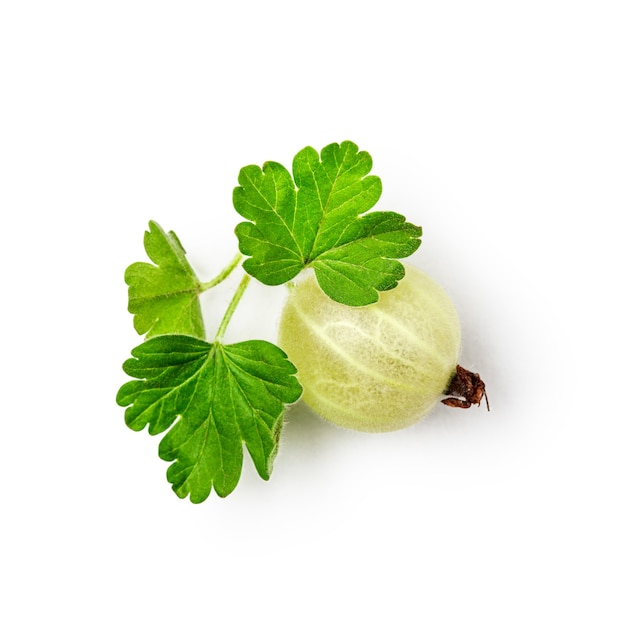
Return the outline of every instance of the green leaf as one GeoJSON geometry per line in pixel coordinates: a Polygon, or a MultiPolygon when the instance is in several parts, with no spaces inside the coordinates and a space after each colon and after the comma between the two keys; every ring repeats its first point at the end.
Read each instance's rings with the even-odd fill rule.
{"type": "Polygon", "coordinates": [[[405,273],[404,265],[380,257],[381,248],[389,255],[398,258],[409,256],[415,249],[416,237],[422,234],[420,229],[407,222],[403,216],[393,212],[373,212],[356,221],[334,248],[319,255],[311,264],[315,269],[318,282],[327,295],[338,302],[349,305],[354,303],[369,304],[377,301],[378,295],[377,290],[384,291],[394,288],[405,273]]]}
{"type": "Polygon", "coordinates": [[[366,213],[377,203],[382,191],[380,178],[369,175],[372,165],[371,155],[362,151],[351,141],[326,146],[319,155],[312,147],[305,148],[294,157],[292,177],[284,166],[274,162],[267,162],[263,168],[253,165],[242,168],[233,196],[234,208],[248,221],[240,223],[236,229],[240,251],[250,257],[242,264],[247,272],[265,284],[276,285],[289,281],[307,266],[312,267],[323,290],[334,300],[355,306],[377,302],[379,291],[391,290],[404,275],[403,265],[395,259],[411,255],[420,246],[421,228],[409,223],[399,214],[390,212],[366,213]]]}
{"type": "Polygon", "coordinates": [[[198,297],[202,290],[202,286],[186,258],[186,253],[174,232],[166,233],[155,221],[149,221],[150,230],[144,234],[144,247],[149,257],[155,265],[139,261],[129,266],[125,273],[125,281],[128,285],[128,310],[135,315],[134,320],[135,329],[140,335],[146,333],[148,337],[171,333],[185,334],[201,338],[205,336],[204,325],[198,297]]]}
{"type": "Polygon", "coordinates": [[[140,431],[148,424],[148,432],[153,435],[168,431],[160,442],[159,455],[162,459],[173,462],[168,469],[167,476],[176,494],[197,503],[205,500],[213,488],[219,496],[226,496],[236,487],[241,473],[244,443],[259,475],[269,480],[282,426],[285,404],[297,401],[302,390],[295,376],[296,369],[280,348],[266,341],[253,340],[229,345],[210,343],[185,335],[166,335],[149,339],[132,351],[133,357],[124,363],[124,371],[135,379],[124,384],[118,392],[117,403],[126,408],[125,421],[131,429],[140,431]]]}

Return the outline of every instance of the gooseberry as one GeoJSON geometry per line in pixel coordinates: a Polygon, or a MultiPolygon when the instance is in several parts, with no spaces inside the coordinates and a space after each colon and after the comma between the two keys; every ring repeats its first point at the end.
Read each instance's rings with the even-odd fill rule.
{"type": "Polygon", "coordinates": [[[298,369],[298,377],[303,387],[303,399],[316,413],[336,425],[361,431],[376,432],[392,431],[411,425],[427,414],[447,390],[454,376],[460,349],[460,324],[454,305],[444,289],[425,274],[407,264],[405,276],[394,289],[381,293],[378,303],[362,307],[347,306],[331,300],[320,288],[312,272],[292,286],[282,314],[279,330],[279,344],[298,369]]]}

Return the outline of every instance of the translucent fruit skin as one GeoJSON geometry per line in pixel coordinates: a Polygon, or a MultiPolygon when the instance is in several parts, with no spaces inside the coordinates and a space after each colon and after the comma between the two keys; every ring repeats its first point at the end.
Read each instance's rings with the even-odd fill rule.
{"type": "Polygon", "coordinates": [[[395,289],[381,293],[378,303],[364,307],[351,307],[334,302],[321,291],[312,272],[292,288],[282,314],[279,332],[279,344],[298,369],[298,377],[304,389],[303,400],[319,415],[338,426],[368,432],[381,432],[397,430],[411,425],[427,414],[440,398],[454,373],[460,351],[460,324],[454,305],[443,289],[425,274],[410,266],[406,266],[406,275],[395,289]]]}

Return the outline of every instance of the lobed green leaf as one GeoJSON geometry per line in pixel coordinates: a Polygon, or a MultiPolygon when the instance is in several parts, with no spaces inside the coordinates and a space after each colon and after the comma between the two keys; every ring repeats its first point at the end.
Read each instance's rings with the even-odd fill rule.
{"type": "Polygon", "coordinates": [[[199,296],[202,290],[200,282],[187,259],[185,251],[174,232],[166,233],[156,222],[152,221],[148,224],[150,229],[144,236],[144,247],[153,264],[142,262],[132,263],[125,272],[125,281],[128,286],[128,311],[134,315],[134,327],[140,335],[144,334],[148,337],[171,333],[179,333],[204,338],[205,334],[199,296]]]}
{"type": "Polygon", "coordinates": [[[293,180],[286,168],[275,162],[267,162],[262,169],[253,165],[242,168],[233,196],[234,208],[248,221],[240,223],[236,228],[240,251],[249,257],[243,265],[247,272],[265,284],[275,285],[290,281],[306,267],[312,267],[323,290],[334,300],[354,306],[369,304],[378,300],[378,292],[392,289],[403,276],[403,267],[396,259],[411,255],[420,245],[421,229],[405,221],[403,216],[390,212],[367,213],[380,198],[382,187],[380,179],[369,174],[372,166],[371,157],[350,141],[326,146],[320,155],[309,146],[296,155],[293,162],[293,180]]]}
{"type": "Polygon", "coordinates": [[[150,435],[168,431],[160,442],[159,454],[162,459],[173,462],[168,469],[167,476],[176,494],[182,498],[189,495],[192,502],[201,502],[208,497],[213,488],[219,496],[226,496],[236,487],[241,473],[244,443],[258,473],[265,480],[269,480],[282,426],[285,404],[297,401],[302,390],[295,376],[296,369],[280,348],[268,342],[255,340],[229,345],[210,343],[186,335],[164,335],[147,340],[132,351],[132,357],[123,364],[124,371],[135,379],[124,384],[118,392],[117,403],[126,408],[125,417],[127,425],[134,430],[142,430],[147,424],[150,435]]]}

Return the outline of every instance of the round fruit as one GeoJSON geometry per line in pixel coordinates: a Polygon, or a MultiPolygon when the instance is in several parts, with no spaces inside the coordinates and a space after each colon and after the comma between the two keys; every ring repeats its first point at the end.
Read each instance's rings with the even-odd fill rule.
{"type": "Polygon", "coordinates": [[[401,429],[419,420],[437,403],[453,377],[460,350],[460,325],[454,306],[445,291],[425,274],[410,266],[405,266],[406,274],[395,289],[381,293],[377,303],[363,307],[351,307],[333,301],[323,293],[312,272],[292,287],[283,311],[279,331],[279,344],[298,369],[298,377],[304,389],[303,400],[318,414],[336,425],[361,431],[380,432],[401,429]]]}

